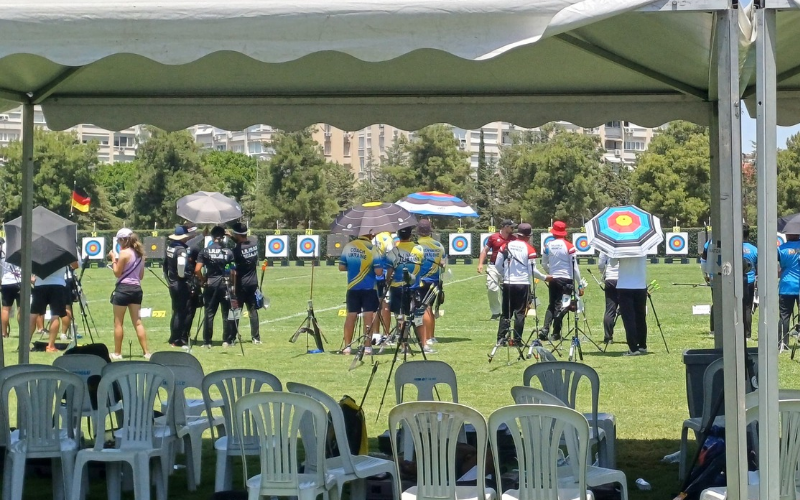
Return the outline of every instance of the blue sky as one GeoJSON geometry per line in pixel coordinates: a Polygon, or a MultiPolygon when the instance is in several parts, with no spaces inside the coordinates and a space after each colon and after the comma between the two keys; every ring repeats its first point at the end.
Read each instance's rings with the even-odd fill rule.
{"type": "MultiPolygon", "coordinates": [[[[748,115],[746,106],[742,106],[743,111],[742,118],[742,151],[749,154],[753,149],[752,144],[756,139],[756,121],[748,115]]],[[[791,127],[778,127],[777,136],[777,140],[778,148],[782,149],[786,149],[786,140],[791,136],[800,132],[800,125],[796,125],[791,127]]]]}

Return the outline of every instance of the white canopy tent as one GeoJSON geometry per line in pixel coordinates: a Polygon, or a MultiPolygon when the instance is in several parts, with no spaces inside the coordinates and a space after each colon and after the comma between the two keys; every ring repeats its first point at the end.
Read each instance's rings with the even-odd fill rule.
{"type": "MultiPolygon", "coordinates": [[[[553,120],[567,120],[586,127],[620,118],[651,127],[678,118],[712,126],[712,226],[719,228],[716,248],[723,264],[714,288],[715,313],[725,360],[726,399],[728,486],[734,496],[744,487],[744,345],[741,318],[740,95],[752,80],[752,58],[746,57],[754,35],[748,15],[731,0],[381,0],[307,0],[298,6],[272,0],[235,0],[220,3],[207,0],[40,0],[0,0],[0,110],[23,104],[23,237],[30,242],[33,106],[40,103],[50,128],[61,129],[84,122],[115,130],[142,122],[174,130],[201,122],[236,130],[259,122],[290,130],[322,121],[350,131],[378,121],[409,130],[439,121],[471,129],[497,119],[531,127],[553,120]]],[[[23,318],[28,314],[30,284],[23,279],[23,318]]],[[[29,246],[23,258],[23,273],[31,272],[29,246]]],[[[27,361],[26,349],[20,349],[20,362],[27,361]]]]}

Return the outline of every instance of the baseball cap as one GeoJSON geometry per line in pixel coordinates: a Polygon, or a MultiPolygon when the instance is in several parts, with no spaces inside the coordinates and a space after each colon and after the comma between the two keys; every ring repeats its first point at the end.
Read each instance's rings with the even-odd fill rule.
{"type": "Polygon", "coordinates": [[[513,221],[509,219],[506,219],[502,221],[500,225],[501,228],[507,226],[515,227],[516,225],[513,221]]]}
{"type": "Polygon", "coordinates": [[[430,236],[432,232],[432,228],[430,220],[426,219],[421,219],[418,223],[416,231],[419,236],[430,236]]]}
{"type": "Polygon", "coordinates": [[[116,234],[116,238],[126,238],[130,237],[133,233],[132,229],[126,228],[121,228],[116,234]]]}
{"type": "Polygon", "coordinates": [[[239,222],[237,222],[230,225],[231,230],[234,234],[241,235],[247,235],[248,230],[247,226],[243,223],[239,222]]]}
{"type": "Polygon", "coordinates": [[[517,234],[524,236],[530,236],[532,233],[532,228],[530,224],[526,223],[520,223],[517,228],[517,234]]]}
{"type": "Polygon", "coordinates": [[[566,237],[567,233],[567,225],[562,221],[555,221],[553,225],[551,233],[557,237],[566,237]]]}
{"type": "Polygon", "coordinates": [[[397,234],[400,239],[406,240],[410,238],[412,233],[413,227],[413,226],[410,227],[402,228],[397,231],[397,234]]]}

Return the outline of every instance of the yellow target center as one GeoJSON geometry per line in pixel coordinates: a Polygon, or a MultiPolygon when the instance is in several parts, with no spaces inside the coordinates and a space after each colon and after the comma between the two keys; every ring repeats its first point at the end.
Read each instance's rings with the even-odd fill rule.
{"type": "Polygon", "coordinates": [[[616,221],[617,225],[624,227],[630,226],[631,225],[633,221],[631,217],[627,215],[621,215],[617,217],[616,221]]]}

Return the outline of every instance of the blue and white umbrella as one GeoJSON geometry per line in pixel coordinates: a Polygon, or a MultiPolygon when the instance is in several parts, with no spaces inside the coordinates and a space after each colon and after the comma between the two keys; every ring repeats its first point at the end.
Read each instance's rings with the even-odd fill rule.
{"type": "Polygon", "coordinates": [[[476,211],[461,199],[452,195],[436,191],[414,193],[403,198],[396,203],[414,214],[437,216],[470,217],[478,217],[476,211]]]}

